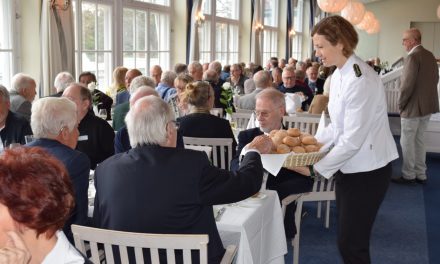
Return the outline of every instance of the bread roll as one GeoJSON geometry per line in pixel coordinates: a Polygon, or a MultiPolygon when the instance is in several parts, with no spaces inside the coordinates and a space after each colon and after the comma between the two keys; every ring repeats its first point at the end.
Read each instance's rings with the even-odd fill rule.
{"type": "Polygon", "coordinates": [[[299,146],[295,146],[297,147],[293,147],[292,150],[293,152],[298,153],[305,153],[306,151],[303,147],[299,146]]]}
{"type": "Polygon", "coordinates": [[[269,134],[270,137],[273,137],[274,136],[277,131],[278,133],[278,130],[272,130],[269,134]]]}
{"type": "Polygon", "coordinates": [[[306,145],[315,145],[317,144],[317,140],[312,136],[306,136],[302,138],[301,142],[306,145]]]}
{"type": "Polygon", "coordinates": [[[311,136],[309,133],[301,133],[301,134],[299,137],[301,141],[304,137],[311,136]]]}
{"type": "Polygon", "coordinates": [[[282,144],[283,138],[285,138],[277,134],[276,134],[271,138],[273,143],[275,147],[281,144],[282,144]]]}
{"type": "Polygon", "coordinates": [[[288,135],[292,137],[299,137],[301,133],[299,129],[297,128],[289,128],[287,131],[288,135]]]}
{"type": "Polygon", "coordinates": [[[319,151],[319,147],[315,145],[307,145],[306,144],[305,149],[307,153],[311,152],[315,152],[319,151]]]}
{"type": "Polygon", "coordinates": [[[289,153],[291,151],[289,146],[288,146],[284,144],[279,144],[277,147],[277,153],[282,154],[289,153]]]}
{"type": "Polygon", "coordinates": [[[288,136],[288,134],[286,130],[280,129],[282,130],[278,130],[275,134],[275,136],[279,136],[279,137],[283,138],[287,136],[288,136]]]}
{"type": "Polygon", "coordinates": [[[299,146],[301,143],[301,142],[298,137],[294,137],[288,136],[283,139],[283,143],[291,147],[299,146]]]}

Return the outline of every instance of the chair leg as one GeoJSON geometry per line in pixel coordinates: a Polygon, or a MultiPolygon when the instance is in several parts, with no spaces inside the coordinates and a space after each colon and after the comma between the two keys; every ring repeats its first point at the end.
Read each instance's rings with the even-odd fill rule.
{"type": "Polygon", "coordinates": [[[299,262],[299,244],[301,225],[301,217],[302,207],[303,203],[301,198],[299,198],[298,202],[297,200],[297,205],[295,213],[295,218],[296,232],[297,230],[295,237],[294,236],[292,247],[293,245],[293,264],[298,264],[299,262]]]}
{"type": "Polygon", "coordinates": [[[329,200],[325,203],[327,203],[326,206],[326,219],[325,226],[328,230],[329,226],[329,221],[330,209],[330,205],[331,201],[329,200]]]}
{"type": "Polygon", "coordinates": [[[317,218],[321,218],[321,209],[322,211],[321,206],[322,202],[320,201],[318,201],[317,212],[317,218]]]}

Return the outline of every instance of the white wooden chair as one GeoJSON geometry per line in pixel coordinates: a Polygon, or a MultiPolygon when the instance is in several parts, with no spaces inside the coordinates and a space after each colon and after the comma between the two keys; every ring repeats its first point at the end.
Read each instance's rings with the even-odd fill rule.
{"type": "Polygon", "coordinates": [[[288,205],[293,202],[297,203],[296,207],[295,216],[295,224],[297,232],[292,242],[293,250],[293,263],[298,264],[299,258],[299,245],[301,225],[301,217],[302,207],[304,202],[315,201],[319,201],[318,208],[318,212],[319,218],[321,213],[321,201],[326,201],[326,220],[325,224],[326,228],[329,228],[330,201],[335,200],[335,188],[334,177],[332,177],[328,180],[321,176],[317,176],[314,181],[314,184],[311,192],[301,194],[297,194],[291,195],[287,197],[282,200],[282,207],[283,215],[285,215],[287,206],[288,205]]]}
{"type": "MultiPolygon", "coordinates": [[[[86,248],[88,243],[90,245],[91,259],[93,263],[99,264],[104,257],[105,263],[114,264],[113,250],[112,246],[117,246],[120,254],[120,262],[123,264],[129,264],[127,247],[133,247],[136,263],[145,263],[143,253],[143,249],[150,249],[151,263],[155,264],[159,264],[159,249],[166,249],[167,263],[175,263],[175,250],[182,250],[184,263],[187,264],[192,263],[191,256],[191,250],[199,250],[200,263],[207,263],[207,245],[209,241],[208,235],[204,234],[200,235],[164,234],[157,234],[139,233],[115,231],[76,225],[72,225],[72,229],[75,245],[82,254],[86,255],[86,248]],[[103,250],[98,250],[98,244],[103,245],[103,250]]],[[[236,245],[230,245],[226,250],[221,263],[231,263],[236,253],[236,245]]]]}
{"type": "Polygon", "coordinates": [[[246,129],[252,114],[252,112],[248,113],[243,112],[241,113],[232,113],[231,118],[231,122],[235,122],[236,124],[236,128],[239,129],[243,130],[246,129]]]}
{"type": "Polygon", "coordinates": [[[283,119],[283,123],[286,127],[287,128],[297,128],[304,132],[311,134],[311,135],[315,135],[319,124],[320,118],[321,117],[314,117],[294,116],[284,116],[283,119]]]}
{"type": "Polygon", "coordinates": [[[223,118],[223,109],[221,108],[212,108],[210,111],[211,114],[217,116],[221,118],[223,118]]]}
{"type": "Polygon", "coordinates": [[[235,109],[236,113],[250,113],[250,114],[254,112],[254,110],[246,109],[237,108],[235,109]]]}
{"type": "Polygon", "coordinates": [[[212,157],[210,157],[211,161],[212,161],[214,166],[224,169],[229,170],[230,161],[232,160],[232,145],[233,141],[232,138],[205,138],[187,137],[183,137],[184,145],[208,146],[212,147],[212,157]]]}

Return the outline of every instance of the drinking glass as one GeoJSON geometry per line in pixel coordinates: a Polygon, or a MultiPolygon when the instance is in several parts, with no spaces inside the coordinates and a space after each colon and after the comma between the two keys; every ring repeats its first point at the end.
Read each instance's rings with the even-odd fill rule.
{"type": "Polygon", "coordinates": [[[105,120],[107,117],[107,113],[106,109],[100,109],[98,113],[98,116],[103,119],[105,120]]]}

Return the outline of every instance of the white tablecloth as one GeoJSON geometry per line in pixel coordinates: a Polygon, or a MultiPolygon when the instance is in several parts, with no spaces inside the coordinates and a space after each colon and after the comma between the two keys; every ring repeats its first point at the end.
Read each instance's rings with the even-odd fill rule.
{"type": "Polygon", "coordinates": [[[238,206],[228,206],[221,219],[217,224],[219,232],[225,247],[230,244],[234,244],[238,245],[238,249],[235,263],[239,264],[276,263],[284,263],[284,256],[287,252],[287,247],[284,229],[282,212],[277,193],[274,191],[267,190],[263,193],[267,195],[263,200],[248,202],[246,201],[238,203],[238,206]],[[234,233],[239,234],[234,236],[234,233]]]}

